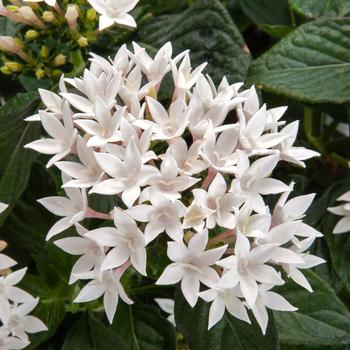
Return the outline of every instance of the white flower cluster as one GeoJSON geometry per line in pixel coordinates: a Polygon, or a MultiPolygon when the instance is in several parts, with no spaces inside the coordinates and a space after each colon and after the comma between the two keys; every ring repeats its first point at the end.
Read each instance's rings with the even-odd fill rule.
{"type": "Polygon", "coordinates": [[[343,233],[350,232],[350,190],[342,195],[336,200],[339,201],[345,202],[344,203],[337,206],[328,208],[328,212],[329,211],[334,214],[340,216],[344,216],[338,222],[334,228],[333,231],[334,234],[339,234],[343,233]]]}
{"type": "MultiPolygon", "coordinates": [[[[27,292],[15,286],[22,280],[26,273],[27,267],[14,272],[7,273],[7,270],[17,264],[16,261],[4,254],[0,253],[0,350],[25,349],[30,343],[27,333],[35,333],[47,330],[47,328],[43,322],[36,317],[28,314],[38,305],[39,299],[34,297],[27,292]]],[[[0,202],[0,213],[2,213],[8,206],[0,202]]],[[[0,241],[0,251],[4,249],[6,245],[4,241],[0,241]]]]}
{"type": "Polygon", "coordinates": [[[102,297],[109,322],[113,321],[119,297],[125,302],[132,304],[119,279],[130,266],[146,277],[146,249],[159,235],[168,236],[167,255],[172,262],[156,282],[159,286],[181,283],[182,294],[193,308],[199,297],[210,303],[209,328],[219,321],[226,310],[235,317],[250,322],[246,309],[251,309],[264,333],[269,319],[266,308],[289,311],[296,310],[283,297],[270,290],[273,286],[283,284],[282,270],[297,283],[311,291],[311,287],[301,271],[322,263],[322,259],[308,253],[309,247],[321,234],[301,221],[315,195],[308,195],[287,199],[293,188],[270,176],[280,160],[304,167],[303,161],[319,154],[301,147],[293,147],[298,131],[298,121],[287,125],[281,119],[286,107],[267,110],[265,103],[261,108],[254,87],[241,91],[242,83],[230,85],[225,77],[217,89],[210,77],[202,74],[205,64],[193,69],[188,51],[172,58],[172,44],[165,44],[152,59],[145,50],[134,42],[132,52],[122,45],[114,59],[108,60],[92,54],[90,69],[86,69],[81,78],[61,79],[59,95],[43,89],[39,92],[46,108],[27,120],[40,120],[49,137],[32,142],[25,147],[53,156],[47,166],[55,165],[62,171],[63,187],[68,197],[41,198],[40,203],[61,218],[48,233],[47,240],[75,224],[79,236],[60,239],[54,243],[68,253],[80,256],[73,268],[70,283],[83,279],[90,279],[74,301],[86,302],[102,297]],[[120,205],[110,213],[99,213],[89,207],[88,196],[92,193],[118,197],[120,205]],[[115,224],[89,231],[79,224],[86,218],[112,219],[115,224]],[[173,88],[171,100],[163,104],[157,97],[167,83],[167,89],[173,88]],[[264,201],[265,195],[282,194],[272,211],[264,201]]]}

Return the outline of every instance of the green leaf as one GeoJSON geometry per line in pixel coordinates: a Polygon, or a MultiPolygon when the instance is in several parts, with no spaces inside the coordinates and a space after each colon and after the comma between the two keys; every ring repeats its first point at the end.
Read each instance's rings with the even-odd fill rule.
{"type": "Polygon", "coordinates": [[[84,316],[77,322],[73,325],[68,333],[65,338],[65,340],[60,350],[94,350],[90,333],[90,329],[88,319],[84,316]]]}
{"type": "Polygon", "coordinates": [[[240,0],[241,7],[245,13],[251,20],[257,24],[261,24],[282,25],[282,24],[287,25],[291,24],[290,11],[289,12],[288,0],[279,0],[276,5],[276,0],[240,0]]]}
{"type": "Polygon", "coordinates": [[[293,29],[292,27],[284,25],[274,25],[266,24],[262,24],[260,25],[259,26],[259,30],[260,29],[269,35],[273,37],[275,37],[279,39],[284,37],[292,31],[293,29]]]}
{"type": "Polygon", "coordinates": [[[23,146],[33,140],[39,138],[40,132],[40,126],[36,123],[28,123],[23,121],[24,117],[31,113],[38,104],[38,97],[36,93],[24,93],[18,95],[10,100],[0,108],[0,201],[10,204],[14,204],[24,190],[27,184],[33,162],[37,155],[34,151],[24,149],[23,146]]]}
{"type": "Polygon", "coordinates": [[[254,321],[254,317],[251,317],[252,323],[251,325],[243,321],[238,320],[226,312],[224,318],[209,331],[207,330],[208,322],[208,314],[210,304],[200,300],[194,308],[190,307],[182,295],[181,291],[178,289],[175,295],[175,316],[177,327],[184,336],[191,350],[232,350],[266,350],[279,349],[277,334],[272,315],[269,320],[269,326],[266,334],[264,337],[256,322],[254,321]]]}
{"type": "Polygon", "coordinates": [[[139,31],[139,38],[142,42],[158,48],[168,41],[172,42],[175,53],[190,49],[193,66],[197,66],[206,61],[208,62],[207,72],[211,75],[215,82],[219,82],[226,75],[229,80],[233,82],[245,80],[247,70],[251,60],[249,51],[241,35],[234,24],[225,7],[218,0],[200,0],[180,15],[171,15],[158,17],[141,27],[139,31]]]}
{"type": "Polygon", "coordinates": [[[299,14],[308,18],[333,17],[343,17],[350,14],[350,2],[346,0],[289,0],[290,5],[293,10],[299,14]]]}
{"type": "Polygon", "coordinates": [[[313,103],[331,103],[340,104],[350,101],[350,84],[347,77],[350,73],[350,18],[320,20],[304,24],[288,35],[253,63],[248,74],[248,83],[257,85],[266,91],[286,96],[290,98],[313,103]]]}
{"type": "Polygon", "coordinates": [[[304,271],[304,273],[313,288],[314,292],[310,293],[289,280],[284,286],[275,289],[281,294],[293,305],[299,308],[297,312],[274,312],[275,319],[278,330],[279,337],[282,343],[297,345],[303,345],[311,347],[334,346],[350,344],[350,314],[346,307],[338,297],[329,284],[311,271],[304,271]]]}
{"type": "Polygon", "coordinates": [[[85,314],[71,329],[68,334],[61,349],[62,350],[128,350],[123,340],[117,335],[99,321],[93,318],[89,319],[85,314]]]}
{"type": "Polygon", "coordinates": [[[176,350],[176,333],[174,328],[166,319],[161,316],[158,308],[140,303],[136,303],[130,306],[121,302],[118,306],[116,317],[111,328],[125,341],[128,350],[176,350]]]}

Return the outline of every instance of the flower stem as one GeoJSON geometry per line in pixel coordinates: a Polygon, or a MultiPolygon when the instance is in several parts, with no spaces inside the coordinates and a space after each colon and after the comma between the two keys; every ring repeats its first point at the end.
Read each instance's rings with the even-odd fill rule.
{"type": "Polygon", "coordinates": [[[216,171],[215,169],[210,167],[208,170],[208,172],[207,176],[204,180],[203,184],[202,184],[201,188],[206,190],[209,186],[215,177],[217,173],[217,169],[216,171]]]}
{"type": "Polygon", "coordinates": [[[233,228],[232,230],[229,230],[225,231],[217,236],[209,240],[209,245],[214,245],[218,243],[223,242],[230,238],[233,238],[235,235],[236,232],[233,228]]]}
{"type": "Polygon", "coordinates": [[[98,212],[90,208],[89,207],[86,214],[86,218],[94,218],[106,220],[111,220],[112,218],[110,214],[109,214],[98,212]]]}

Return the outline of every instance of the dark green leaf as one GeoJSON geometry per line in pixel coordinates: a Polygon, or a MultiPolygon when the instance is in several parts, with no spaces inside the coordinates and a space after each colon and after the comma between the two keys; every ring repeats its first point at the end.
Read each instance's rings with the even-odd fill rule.
{"type": "Polygon", "coordinates": [[[320,20],[305,24],[301,26],[284,38],[266,53],[255,61],[249,70],[248,82],[256,84],[264,90],[299,100],[314,103],[343,103],[350,100],[350,81],[346,78],[350,73],[350,18],[342,19],[320,20]]]}
{"type": "Polygon", "coordinates": [[[206,61],[208,62],[207,72],[212,75],[215,82],[219,82],[225,74],[229,80],[233,82],[245,80],[246,74],[250,61],[250,53],[242,37],[233,22],[225,7],[218,0],[200,0],[180,15],[173,15],[157,17],[140,28],[139,35],[140,40],[145,43],[158,48],[168,41],[172,42],[175,52],[178,53],[187,49],[191,49],[191,58],[194,67],[206,61]]]}
{"type": "Polygon", "coordinates": [[[301,15],[309,18],[332,17],[342,17],[348,15],[350,12],[350,2],[347,0],[289,0],[290,5],[292,9],[301,15]]]}
{"type": "Polygon", "coordinates": [[[121,302],[118,306],[116,317],[111,328],[125,341],[128,350],[172,350],[176,349],[176,333],[174,327],[165,319],[161,316],[158,308],[140,303],[136,303],[131,306],[125,304],[121,302]]]}
{"type": "Polygon", "coordinates": [[[334,346],[350,344],[350,314],[346,307],[337,296],[333,289],[321,278],[311,271],[303,271],[315,292],[310,293],[289,280],[284,286],[275,289],[280,293],[293,305],[299,308],[297,312],[274,312],[275,319],[278,330],[279,337],[282,343],[309,346],[318,348],[322,346],[334,346]]]}
{"type": "Polygon", "coordinates": [[[248,17],[254,22],[258,24],[264,24],[279,25],[283,24],[287,25],[291,24],[290,11],[289,12],[288,0],[279,0],[277,4],[275,0],[240,0],[241,7],[248,17]]]}
{"type": "Polygon", "coordinates": [[[25,144],[38,138],[40,134],[40,126],[36,123],[27,123],[23,121],[24,117],[31,113],[38,104],[38,97],[36,93],[23,93],[18,95],[7,102],[4,106],[0,108],[0,201],[10,204],[14,204],[24,190],[27,184],[33,162],[37,154],[33,151],[22,148],[25,144]]]}
{"type": "Polygon", "coordinates": [[[269,320],[269,325],[266,336],[263,336],[259,327],[252,316],[252,324],[241,321],[226,313],[223,319],[209,331],[207,329],[209,308],[210,304],[200,300],[194,308],[190,307],[182,295],[181,291],[178,289],[175,295],[175,316],[177,327],[184,336],[191,350],[232,350],[266,350],[279,349],[277,334],[272,315],[269,320]]]}
{"type": "Polygon", "coordinates": [[[292,31],[293,29],[292,27],[284,25],[274,25],[266,24],[262,24],[258,26],[261,30],[273,37],[275,37],[279,39],[284,37],[292,31]]]}

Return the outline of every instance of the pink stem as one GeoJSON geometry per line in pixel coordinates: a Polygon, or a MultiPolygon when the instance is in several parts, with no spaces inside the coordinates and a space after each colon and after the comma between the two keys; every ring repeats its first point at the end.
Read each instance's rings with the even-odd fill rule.
{"type": "Polygon", "coordinates": [[[89,207],[86,214],[86,218],[94,218],[106,220],[111,220],[112,218],[110,214],[109,214],[98,212],[90,208],[89,207]]]}
{"type": "Polygon", "coordinates": [[[130,260],[126,261],[125,263],[118,267],[114,269],[114,271],[119,278],[123,277],[122,276],[129,267],[131,264],[130,260]]]}
{"type": "Polygon", "coordinates": [[[204,180],[203,184],[202,184],[201,188],[206,190],[209,186],[215,177],[217,173],[217,169],[216,171],[215,169],[210,167],[208,170],[208,172],[207,176],[204,180]]]}
{"type": "Polygon", "coordinates": [[[233,228],[232,230],[229,230],[225,231],[217,236],[209,240],[209,243],[210,245],[217,244],[217,243],[225,241],[227,239],[234,237],[236,232],[233,228]]]}

